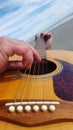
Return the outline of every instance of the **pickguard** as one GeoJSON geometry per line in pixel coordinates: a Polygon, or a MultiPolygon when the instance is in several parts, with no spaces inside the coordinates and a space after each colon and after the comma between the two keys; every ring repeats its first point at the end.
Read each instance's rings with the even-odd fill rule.
{"type": "Polygon", "coordinates": [[[63,65],[63,70],[60,72],[62,73],[60,73],[57,75],[56,75],[53,77],[54,87],[55,94],[60,98],[64,100],[73,101],[73,64],[71,64],[67,62],[61,60],[57,60],[63,65]]]}

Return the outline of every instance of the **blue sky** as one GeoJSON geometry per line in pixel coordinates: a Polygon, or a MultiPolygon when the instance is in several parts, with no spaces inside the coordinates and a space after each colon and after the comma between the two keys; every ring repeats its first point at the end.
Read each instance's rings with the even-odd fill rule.
{"type": "Polygon", "coordinates": [[[73,0],[26,0],[28,1],[22,0],[0,0],[0,36],[8,36],[15,39],[18,39],[26,41],[32,38],[36,34],[38,34],[45,30],[49,30],[50,31],[57,26],[58,26],[64,22],[65,22],[70,19],[73,18],[73,0]]]}

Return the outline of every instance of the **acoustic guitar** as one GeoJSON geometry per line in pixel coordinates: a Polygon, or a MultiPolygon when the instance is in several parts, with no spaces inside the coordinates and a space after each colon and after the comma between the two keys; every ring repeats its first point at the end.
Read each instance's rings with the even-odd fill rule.
{"type": "MultiPolygon", "coordinates": [[[[35,60],[30,70],[25,70],[27,69],[21,70],[13,70],[7,71],[1,74],[0,75],[0,129],[3,130],[17,130],[15,129],[22,130],[70,130],[68,129],[73,130],[73,87],[73,53],[72,51],[60,50],[51,50],[45,51],[45,45],[43,40],[39,37],[35,42],[34,40],[35,46],[35,47],[38,51],[40,54],[42,59],[40,63],[36,63],[35,60]]],[[[9,60],[15,60],[17,57],[17,60],[22,58],[15,56],[9,60]]]]}

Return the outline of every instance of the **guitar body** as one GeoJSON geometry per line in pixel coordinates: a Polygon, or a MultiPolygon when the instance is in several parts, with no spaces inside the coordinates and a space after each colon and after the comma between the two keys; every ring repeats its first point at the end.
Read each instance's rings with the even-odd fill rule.
{"type": "MultiPolygon", "coordinates": [[[[54,63],[52,67],[54,66],[54,70],[51,70],[51,72],[49,72],[49,69],[47,74],[42,74],[41,76],[41,71],[39,77],[38,74],[38,72],[34,72],[37,73],[37,74],[33,75],[32,76],[33,71],[29,76],[29,73],[24,75],[22,71],[18,71],[14,72],[15,71],[4,72],[0,77],[0,105],[0,129],[3,130],[46,130],[70,130],[68,129],[73,130],[73,89],[72,91],[73,83],[73,52],[71,51],[59,50],[52,50],[50,51],[46,51],[47,59],[47,61],[51,61],[51,63],[54,63]],[[59,105],[55,105],[56,108],[54,112],[46,112],[37,112],[38,113],[32,112],[26,113],[25,118],[23,118],[24,114],[20,115],[21,113],[14,114],[16,113],[14,112],[12,116],[12,113],[8,113],[8,106],[5,106],[5,103],[6,104],[13,101],[14,100],[14,96],[17,101],[19,101],[23,96],[24,100],[25,101],[26,101],[30,99],[30,101],[44,101],[42,100],[49,101],[57,101],[61,104],[59,105]],[[16,96],[16,93],[22,76],[23,74],[23,78],[21,84],[22,85],[18,88],[20,89],[17,94],[16,96]],[[25,83],[25,89],[24,91],[23,87],[25,83]],[[18,118],[20,118],[20,120],[16,119],[18,118]],[[65,111],[64,110],[65,108],[67,110],[65,111]],[[22,95],[21,97],[21,93],[23,93],[22,95]],[[64,107],[64,103],[65,101],[65,105],[64,107]],[[70,110],[70,111],[68,110],[69,108],[70,110]],[[66,112],[66,114],[64,114],[65,112],[66,112]],[[49,113],[49,117],[48,114],[48,113],[49,113]],[[32,119],[32,124],[31,122],[32,119]],[[27,78],[28,76],[28,80],[27,78]],[[4,110],[5,108],[5,112],[4,110]],[[10,122],[9,120],[10,118],[10,122]]],[[[16,56],[12,58],[14,59],[18,58],[16,56]]],[[[42,67],[45,68],[45,67],[46,66],[42,67]]]]}

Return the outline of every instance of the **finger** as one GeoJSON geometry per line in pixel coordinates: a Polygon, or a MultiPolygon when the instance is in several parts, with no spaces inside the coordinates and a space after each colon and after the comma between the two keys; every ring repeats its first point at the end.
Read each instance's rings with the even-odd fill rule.
{"type": "Polygon", "coordinates": [[[18,69],[16,70],[23,69],[24,69],[24,65],[23,65],[22,61],[8,61],[7,70],[18,69]]]}
{"type": "Polygon", "coordinates": [[[32,62],[33,64],[34,56],[33,58],[33,53],[30,49],[28,53],[27,51],[26,57],[24,54],[22,62],[26,69],[27,69],[31,68],[32,62]]]}
{"type": "Polygon", "coordinates": [[[42,32],[40,36],[43,38],[44,38],[45,42],[49,39],[51,39],[52,35],[50,32],[43,32],[43,34],[42,32]]]}
{"type": "Polygon", "coordinates": [[[33,61],[29,60],[27,65],[26,68],[26,69],[30,69],[32,65],[33,61]]]}
{"type": "Polygon", "coordinates": [[[35,42],[37,40],[39,36],[37,35],[35,35],[35,42]]]}
{"type": "Polygon", "coordinates": [[[31,46],[31,51],[32,49],[34,59],[39,62],[41,61],[41,59],[40,55],[38,51],[32,47],[31,46]]]}
{"type": "Polygon", "coordinates": [[[15,54],[20,55],[23,57],[23,63],[26,68],[27,68],[29,62],[29,66],[31,66],[31,62],[32,64],[34,59],[37,61],[41,61],[41,58],[39,54],[33,47],[26,43],[26,44],[22,41],[16,41],[15,40],[16,44],[14,44],[13,51],[15,54]]]}
{"type": "Polygon", "coordinates": [[[51,35],[52,37],[52,33],[50,32],[43,32],[39,35],[43,37],[46,35],[48,36],[51,35]]]}
{"type": "MultiPolygon", "coordinates": [[[[14,50],[12,51],[18,55],[21,55],[27,59],[27,52],[29,52],[31,50],[35,59],[35,60],[40,61],[41,59],[40,55],[39,54],[33,47],[26,43],[26,44],[23,42],[20,43],[21,42],[17,42],[17,44],[14,44],[17,46],[13,48],[14,50]],[[19,44],[19,47],[18,45],[19,44]]],[[[28,56],[28,58],[29,58],[29,57],[28,56]]]]}

